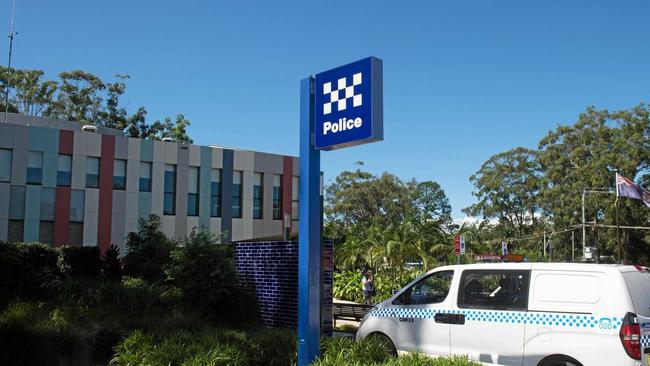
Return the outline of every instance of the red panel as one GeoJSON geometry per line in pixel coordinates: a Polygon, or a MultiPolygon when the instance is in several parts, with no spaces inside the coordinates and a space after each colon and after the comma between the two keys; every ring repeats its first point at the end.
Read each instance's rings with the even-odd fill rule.
{"type": "MultiPolygon", "coordinates": [[[[282,209],[283,215],[282,220],[284,220],[284,217],[287,213],[291,218],[292,212],[292,191],[293,161],[293,157],[283,156],[283,165],[282,188],[282,209]]],[[[293,225],[292,219],[290,219],[291,225],[293,225]]],[[[283,231],[284,229],[284,223],[283,225],[283,231]]]]}
{"type": "Polygon", "coordinates": [[[101,150],[99,186],[98,229],[98,244],[101,254],[104,254],[111,244],[112,206],[112,201],[113,191],[112,186],[115,144],[115,136],[107,135],[102,135],[101,150]]]}
{"type": "Polygon", "coordinates": [[[54,246],[61,246],[69,244],[69,222],[71,198],[71,189],[68,187],[59,187],[56,189],[55,212],[54,246]]]}
{"type": "Polygon", "coordinates": [[[71,155],[73,154],[74,136],[74,132],[69,130],[60,130],[59,153],[62,154],[71,155]]]}

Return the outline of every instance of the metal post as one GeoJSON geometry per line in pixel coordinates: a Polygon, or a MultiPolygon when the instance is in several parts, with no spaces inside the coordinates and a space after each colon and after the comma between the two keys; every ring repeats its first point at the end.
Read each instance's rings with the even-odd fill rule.
{"type": "Polygon", "coordinates": [[[15,0],[13,0],[12,13],[9,37],[10,42],[9,43],[8,63],[7,72],[7,83],[5,93],[5,104],[4,119],[4,123],[7,123],[7,119],[9,102],[8,103],[9,96],[9,92],[11,85],[11,68],[13,45],[13,41],[16,34],[14,26],[15,18],[15,8],[16,4],[15,0]]]}
{"type": "Polygon", "coordinates": [[[543,237],[543,259],[546,259],[547,252],[546,247],[546,233],[544,230],[543,237]]]}
{"type": "Polygon", "coordinates": [[[300,113],[300,173],[299,256],[298,299],[298,366],[307,366],[318,357],[320,349],[320,328],[321,324],[320,283],[321,234],[320,201],[320,152],[313,147],[312,137],[314,133],[314,78],[310,77],[301,80],[300,113]]]}
{"type": "Polygon", "coordinates": [[[585,203],[586,190],[583,189],[582,194],[582,241],[583,259],[586,258],[586,232],[585,203]]]}
{"type": "Polygon", "coordinates": [[[619,263],[623,264],[624,262],[622,255],[622,250],[620,234],[619,219],[619,204],[618,195],[615,202],[616,225],[617,246],[618,248],[618,259],[619,263]]]}
{"type": "Polygon", "coordinates": [[[572,230],[571,232],[572,246],[572,262],[575,262],[575,231],[572,230]]]}

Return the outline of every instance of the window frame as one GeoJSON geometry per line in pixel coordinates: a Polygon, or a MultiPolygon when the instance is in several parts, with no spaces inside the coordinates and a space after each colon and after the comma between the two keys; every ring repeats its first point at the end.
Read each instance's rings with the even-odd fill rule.
{"type": "Polygon", "coordinates": [[[127,165],[127,161],[122,159],[115,159],[114,161],[112,181],[112,189],[115,190],[126,190],[126,185],[127,165]],[[123,163],[124,171],[124,172],[123,176],[120,176],[116,175],[115,169],[117,168],[118,162],[123,163]],[[120,181],[116,180],[120,179],[120,181]]]}
{"type": "Polygon", "coordinates": [[[200,184],[200,167],[190,166],[188,169],[188,173],[187,177],[188,181],[188,195],[187,212],[187,216],[194,217],[199,216],[199,212],[200,210],[199,206],[200,202],[199,196],[200,184]],[[191,181],[193,173],[190,172],[196,172],[196,181],[194,185],[191,181]],[[193,204],[194,211],[190,211],[191,203],[193,204]]]}
{"type": "Polygon", "coordinates": [[[163,201],[163,215],[167,215],[172,216],[176,214],[176,191],[177,169],[177,165],[173,164],[165,164],[164,169],[164,180],[163,184],[164,188],[163,201]],[[167,167],[173,167],[173,173],[171,185],[168,187],[172,187],[168,190],[167,177],[168,172],[167,167]],[[165,203],[167,200],[169,196],[171,200],[171,210],[166,210],[165,203]]]}
{"type": "Polygon", "coordinates": [[[210,193],[210,217],[221,217],[222,203],[221,205],[222,195],[222,170],[218,168],[211,168],[210,193]],[[214,180],[214,173],[217,172],[218,180],[214,180]],[[216,211],[213,216],[213,206],[216,211]],[[213,188],[216,183],[216,190],[213,188]]]}
{"type": "Polygon", "coordinates": [[[243,171],[236,170],[233,171],[232,188],[232,193],[231,195],[232,199],[231,208],[231,212],[232,218],[241,219],[243,216],[243,184],[244,182],[243,171]],[[239,176],[239,183],[235,184],[235,178],[237,172],[239,176]],[[235,188],[238,186],[238,189],[235,188]]]}
{"type": "Polygon", "coordinates": [[[66,154],[59,154],[57,162],[57,187],[71,187],[72,169],[73,159],[72,155],[66,154]],[[65,158],[69,159],[70,165],[69,163],[70,170],[68,171],[60,170],[61,164],[61,159],[65,157],[65,158]],[[61,175],[65,173],[67,175],[61,175]]]}
{"type": "Polygon", "coordinates": [[[28,151],[28,155],[26,169],[25,183],[28,185],[42,185],[43,175],[43,155],[44,155],[42,151],[32,151],[28,151]],[[30,157],[32,154],[36,154],[40,155],[40,167],[30,167],[30,157]],[[38,176],[38,180],[30,180],[30,169],[39,169],[38,176]]]}
{"type": "Polygon", "coordinates": [[[264,207],[263,200],[264,194],[263,189],[264,191],[264,174],[260,172],[254,172],[253,185],[253,219],[257,219],[259,220],[263,219],[264,215],[263,209],[264,207]],[[258,176],[259,176],[260,183],[259,185],[255,184],[258,176]],[[260,214],[256,216],[256,210],[260,214]],[[258,191],[260,195],[256,196],[256,194],[258,191]],[[257,189],[256,191],[256,187],[260,187],[257,189]]]}
{"type": "Polygon", "coordinates": [[[100,170],[101,158],[97,157],[88,156],[86,159],[85,180],[85,187],[88,188],[99,188],[100,174],[100,170]],[[89,161],[97,161],[97,174],[93,174],[89,173],[89,161]],[[90,177],[94,177],[92,178],[95,179],[94,176],[96,176],[96,185],[94,184],[89,184],[94,182],[89,180],[90,177]]]}
{"type": "Polygon", "coordinates": [[[528,311],[528,307],[530,292],[531,270],[507,269],[467,269],[462,272],[458,285],[457,298],[456,302],[459,309],[475,309],[499,311],[528,311]],[[505,274],[524,275],[522,286],[526,286],[523,289],[526,293],[523,303],[523,308],[521,305],[515,306],[503,306],[498,307],[486,305],[479,305],[467,304],[465,300],[464,287],[468,276],[475,274],[483,274],[494,275],[505,274]]]}
{"type": "Polygon", "coordinates": [[[455,274],[456,271],[452,269],[446,269],[431,273],[425,276],[407,288],[398,295],[391,303],[392,305],[407,306],[424,306],[435,305],[443,303],[448,299],[451,293],[452,288],[455,274]],[[428,279],[433,276],[440,275],[444,273],[450,273],[451,277],[449,281],[449,288],[446,295],[441,301],[428,303],[424,304],[407,304],[400,301],[401,298],[407,294],[412,294],[412,289],[428,279]]]}
{"type": "Polygon", "coordinates": [[[282,175],[274,174],[273,178],[272,195],[272,208],[273,212],[272,219],[275,220],[283,220],[282,215],[282,175]],[[279,177],[279,185],[275,186],[275,181],[276,177],[279,177]],[[277,200],[276,197],[276,187],[277,189],[277,200]]]}
{"type": "Polygon", "coordinates": [[[138,185],[139,192],[151,192],[152,188],[152,162],[147,162],[141,161],[140,163],[139,178],[139,187],[138,185]],[[148,170],[148,173],[149,177],[147,178],[143,178],[142,172],[143,170],[143,166],[147,166],[148,170]],[[144,190],[143,188],[143,184],[145,185],[144,190]]]}

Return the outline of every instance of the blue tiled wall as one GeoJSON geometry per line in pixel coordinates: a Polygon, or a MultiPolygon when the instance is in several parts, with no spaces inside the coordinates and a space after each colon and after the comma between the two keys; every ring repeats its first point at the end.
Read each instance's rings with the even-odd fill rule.
{"type": "MultiPolygon", "coordinates": [[[[298,246],[297,242],[246,242],[248,243],[234,243],[236,262],[241,284],[256,295],[259,309],[259,317],[265,325],[272,327],[296,328],[298,315],[298,246]]],[[[329,335],[332,330],[332,272],[333,246],[331,241],[327,241],[322,244],[322,261],[321,270],[322,284],[321,293],[322,333],[329,335]]]]}

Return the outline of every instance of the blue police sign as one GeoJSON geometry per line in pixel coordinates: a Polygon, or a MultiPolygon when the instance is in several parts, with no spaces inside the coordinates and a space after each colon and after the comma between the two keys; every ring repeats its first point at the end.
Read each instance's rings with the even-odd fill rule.
{"type": "Polygon", "coordinates": [[[330,70],[315,75],[315,136],[314,145],[316,149],[331,150],[383,140],[383,91],[382,60],[374,57],[370,57],[330,70]]]}

